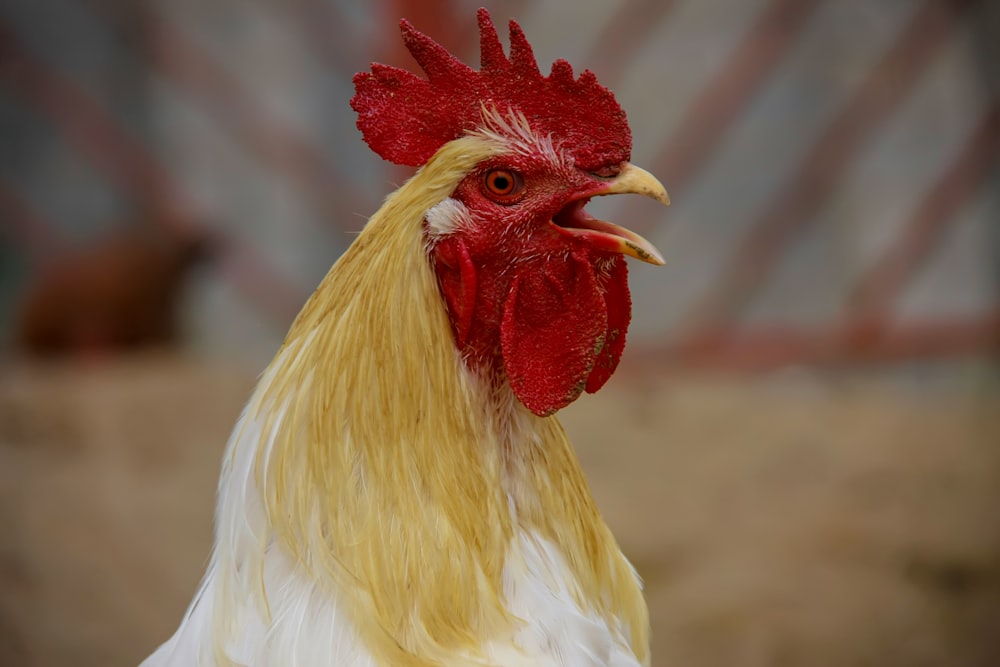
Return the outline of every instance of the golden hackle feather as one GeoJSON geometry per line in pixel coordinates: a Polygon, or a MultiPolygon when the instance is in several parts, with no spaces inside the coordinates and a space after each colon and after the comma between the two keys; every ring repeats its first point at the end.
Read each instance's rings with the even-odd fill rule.
{"type": "Polygon", "coordinates": [[[474,165],[507,149],[503,142],[473,135],[447,143],[412,179],[390,196],[316,290],[294,322],[283,347],[263,377],[269,385],[248,408],[266,422],[262,432],[274,442],[260,444],[255,477],[272,531],[320,584],[341,600],[357,630],[380,664],[423,666],[454,663],[455,652],[468,654],[472,665],[487,640],[507,641],[518,624],[532,619],[512,619],[503,606],[501,577],[506,557],[518,531],[531,530],[560,547],[579,585],[577,604],[605,617],[612,628],[621,620],[630,635],[632,649],[643,664],[648,660],[648,620],[637,582],[597,511],[572,448],[556,418],[539,418],[516,406],[507,388],[493,386],[466,368],[458,353],[425,245],[424,212],[448,197],[474,165]]]}

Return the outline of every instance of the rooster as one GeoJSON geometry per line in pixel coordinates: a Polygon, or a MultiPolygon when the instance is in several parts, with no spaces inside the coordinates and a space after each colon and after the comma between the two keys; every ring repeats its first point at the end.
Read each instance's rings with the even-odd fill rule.
{"type": "Polygon", "coordinates": [[[649,664],[648,616],[639,579],[601,518],[570,443],[554,412],[606,383],[622,355],[631,308],[624,255],[662,265],[658,251],[639,235],[588,215],[584,205],[594,196],[636,192],[668,204],[666,190],[653,176],[629,163],[631,138],[624,112],[589,70],[576,79],[569,64],[559,59],[544,77],[518,24],[511,20],[508,57],[487,12],[480,9],[481,69],[473,70],[403,20],[402,38],[427,78],[381,64],[355,76],[356,96],[350,101],[367,144],[385,160],[421,168],[387,200],[309,298],[246,406],[228,443],[219,484],[214,548],[204,579],[176,633],[144,662],[143,666],[524,666],[623,667],[649,664]]]}
{"type": "Polygon", "coordinates": [[[177,309],[185,279],[190,271],[216,254],[219,244],[214,235],[196,229],[168,232],[143,229],[119,232],[93,247],[62,255],[43,265],[26,291],[16,317],[14,343],[21,350],[35,357],[86,356],[175,343],[178,337],[177,309]]]}

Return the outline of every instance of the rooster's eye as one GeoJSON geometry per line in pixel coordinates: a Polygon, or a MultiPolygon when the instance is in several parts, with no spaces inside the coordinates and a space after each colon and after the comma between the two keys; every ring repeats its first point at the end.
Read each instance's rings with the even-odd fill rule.
{"type": "Polygon", "coordinates": [[[486,173],[484,180],[484,191],[489,198],[499,203],[512,203],[517,200],[523,189],[523,179],[515,172],[503,169],[496,169],[486,173]]]}

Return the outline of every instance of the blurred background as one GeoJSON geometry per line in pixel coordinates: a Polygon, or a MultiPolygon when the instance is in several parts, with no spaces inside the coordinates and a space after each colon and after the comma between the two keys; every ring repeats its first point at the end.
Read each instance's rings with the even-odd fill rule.
{"type": "MultiPolygon", "coordinates": [[[[1000,2],[945,0],[587,0],[485,2],[498,25],[517,17],[544,71],[556,57],[593,70],[627,110],[635,139],[633,161],[658,175],[672,196],[670,210],[636,198],[594,201],[591,211],[642,233],[663,251],[666,267],[631,266],[634,319],[622,369],[600,395],[584,398],[563,413],[602,509],[646,581],[654,625],[654,665],[1000,665],[1000,260],[1000,2]]],[[[300,306],[385,196],[409,175],[368,151],[353,123],[351,76],[376,61],[414,68],[398,37],[401,16],[472,64],[477,64],[476,4],[452,0],[351,3],[335,0],[0,0],[0,589],[0,665],[130,665],[174,631],[209,555],[214,486],[227,431],[300,306]]]]}

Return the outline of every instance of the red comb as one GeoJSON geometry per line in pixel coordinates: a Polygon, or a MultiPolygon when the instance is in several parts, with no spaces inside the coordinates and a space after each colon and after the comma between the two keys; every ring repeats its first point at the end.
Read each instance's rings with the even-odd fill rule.
{"type": "Polygon", "coordinates": [[[427,76],[426,80],[406,70],[375,63],[370,72],[359,72],[354,78],[356,93],[350,104],[358,114],[358,126],[369,146],[380,156],[395,163],[413,166],[422,165],[444,144],[482,125],[482,107],[494,108],[504,115],[511,111],[523,113],[534,132],[542,136],[551,135],[555,143],[571,156],[580,169],[593,170],[629,159],[632,137],[623,111],[609,90],[599,85],[594,74],[586,69],[577,80],[566,60],[556,60],[548,77],[541,75],[531,47],[517,22],[510,21],[510,58],[505,55],[487,10],[478,10],[481,45],[481,69],[477,72],[464,64],[404,19],[400,24],[404,43],[427,76]]]}

